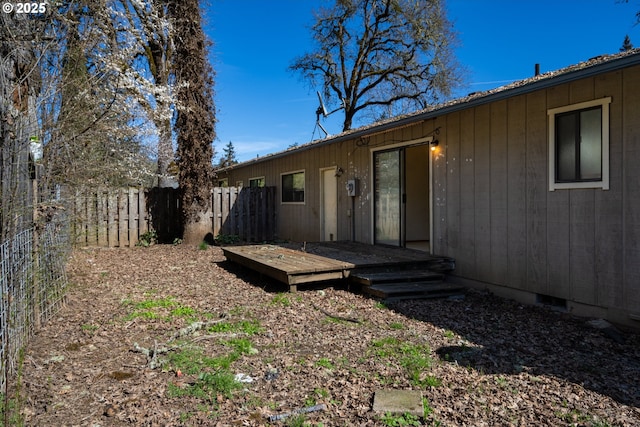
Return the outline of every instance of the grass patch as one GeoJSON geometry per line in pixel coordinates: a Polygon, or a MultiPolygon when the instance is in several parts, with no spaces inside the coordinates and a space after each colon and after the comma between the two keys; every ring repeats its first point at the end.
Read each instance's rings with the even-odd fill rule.
{"type": "Polygon", "coordinates": [[[330,370],[334,370],[335,366],[331,360],[327,358],[322,358],[315,362],[315,366],[319,367],[323,367],[330,370]]]}
{"type": "Polygon", "coordinates": [[[228,398],[232,396],[233,391],[242,388],[242,384],[236,381],[233,374],[227,370],[222,369],[214,372],[203,372],[199,374],[196,382],[191,385],[180,386],[172,383],[168,384],[167,395],[171,398],[176,398],[188,396],[194,397],[212,404],[216,404],[218,395],[222,395],[228,398]]]}
{"type": "Polygon", "coordinates": [[[286,293],[278,293],[273,297],[271,301],[271,305],[279,305],[284,307],[288,307],[291,306],[291,302],[289,298],[286,293]]]}
{"type": "Polygon", "coordinates": [[[258,350],[254,348],[249,340],[244,338],[235,338],[237,339],[232,339],[222,342],[223,345],[233,348],[233,352],[232,355],[236,355],[236,359],[241,355],[245,354],[250,355],[257,354],[258,350]]]}
{"type": "Polygon", "coordinates": [[[402,323],[398,322],[394,322],[389,325],[390,329],[396,330],[400,330],[404,329],[404,325],[402,323]]]}
{"type": "Polygon", "coordinates": [[[417,386],[432,386],[435,384],[439,384],[434,377],[424,377],[423,372],[429,369],[432,364],[432,360],[430,356],[430,347],[426,344],[416,344],[398,339],[393,337],[388,337],[372,341],[369,352],[374,354],[379,358],[392,360],[404,368],[411,383],[417,386]]]}
{"type": "Polygon", "coordinates": [[[260,325],[259,321],[255,320],[243,320],[239,322],[230,322],[226,321],[217,323],[207,328],[207,331],[211,333],[243,333],[249,336],[255,335],[262,332],[264,330],[260,325]]]}
{"type": "Polygon", "coordinates": [[[173,318],[181,317],[193,320],[197,318],[198,314],[196,310],[190,307],[182,305],[172,297],[166,297],[164,298],[150,299],[138,302],[134,302],[130,300],[123,301],[123,305],[132,307],[133,312],[125,317],[124,320],[129,321],[138,318],[142,318],[151,320],[158,319],[169,320],[173,318]]]}
{"type": "Polygon", "coordinates": [[[244,338],[228,340],[221,342],[227,348],[231,348],[230,352],[214,357],[206,356],[201,348],[193,347],[184,347],[179,351],[171,352],[166,359],[164,369],[179,371],[191,375],[198,375],[195,383],[189,385],[170,383],[167,390],[167,396],[175,398],[191,396],[213,405],[217,404],[217,398],[221,395],[230,398],[234,391],[242,388],[242,384],[235,379],[235,375],[230,370],[232,363],[245,354],[253,354],[257,352],[249,340],[244,338]]]}
{"type": "Polygon", "coordinates": [[[88,324],[84,324],[81,326],[81,330],[83,331],[91,334],[95,332],[99,329],[99,326],[98,325],[88,324]]]}

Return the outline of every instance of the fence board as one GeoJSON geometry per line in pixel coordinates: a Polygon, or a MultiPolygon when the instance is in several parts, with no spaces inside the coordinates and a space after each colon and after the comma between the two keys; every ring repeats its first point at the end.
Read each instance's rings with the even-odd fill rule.
{"type": "Polygon", "coordinates": [[[107,231],[108,215],[108,193],[105,192],[105,190],[99,189],[97,195],[97,236],[98,240],[97,242],[98,246],[108,246],[108,235],[107,231]]]}
{"type": "Polygon", "coordinates": [[[128,200],[124,195],[126,194],[124,189],[121,189],[118,193],[118,232],[118,240],[119,244],[115,246],[129,246],[128,231],[128,200]]]}
{"type": "Polygon", "coordinates": [[[136,188],[129,188],[128,195],[128,229],[129,245],[134,247],[138,240],[139,227],[138,220],[139,216],[138,207],[138,202],[137,200],[139,193],[136,188]]]}
{"type": "Polygon", "coordinates": [[[117,208],[117,195],[114,191],[114,193],[108,193],[107,198],[108,203],[107,204],[108,228],[108,238],[107,247],[115,247],[118,242],[118,236],[117,219],[118,215],[117,208]]]}

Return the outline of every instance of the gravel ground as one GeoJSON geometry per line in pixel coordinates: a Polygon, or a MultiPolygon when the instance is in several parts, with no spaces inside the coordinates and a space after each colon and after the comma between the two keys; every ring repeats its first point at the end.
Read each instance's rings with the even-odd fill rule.
{"type": "Polygon", "coordinates": [[[189,425],[233,426],[284,425],[336,426],[423,425],[464,426],[541,425],[566,426],[640,426],[640,335],[626,331],[617,336],[592,327],[583,319],[539,307],[530,307],[472,290],[462,299],[414,300],[385,305],[332,283],[288,295],[285,287],[225,261],[220,248],[201,250],[184,246],[156,245],[148,248],[76,250],[67,267],[71,284],[66,305],[29,343],[18,384],[25,426],[166,426],[189,425]],[[374,413],[371,408],[375,391],[383,389],[420,390],[426,411],[420,419],[374,413]],[[320,409],[280,420],[269,418],[302,408],[320,409]],[[230,376],[248,382],[222,381],[230,376]]]}

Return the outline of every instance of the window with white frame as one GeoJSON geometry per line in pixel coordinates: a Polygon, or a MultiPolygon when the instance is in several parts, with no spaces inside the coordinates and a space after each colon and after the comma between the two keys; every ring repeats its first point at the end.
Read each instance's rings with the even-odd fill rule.
{"type": "Polygon", "coordinates": [[[262,177],[250,178],[249,181],[249,187],[254,188],[260,188],[265,186],[265,178],[263,175],[262,177]]]}
{"type": "Polygon", "coordinates": [[[600,99],[552,109],[548,110],[549,124],[549,190],[581,188],[594,188],[609,189],[609,105],[612,99],[608,97],[600,99]]]}
{"type": "Polygon", "coordinates": [[[295,172],[287,173],[281,175],[281,197],[282,203],[304,203],[305,189],[305,171],[297,171],[295,172]]]}

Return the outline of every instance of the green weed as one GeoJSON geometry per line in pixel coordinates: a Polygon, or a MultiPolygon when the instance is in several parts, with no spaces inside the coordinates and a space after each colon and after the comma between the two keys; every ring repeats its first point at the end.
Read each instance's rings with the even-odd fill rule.
{"type": "Polygon", "coordinates": [[[198,245],[198,249],[201,250],[207,250],[209,247],[208,243],[204,241],[198,245]]]}
{"type": "Polygon", "coordinates": [[[23,364],[24,366],[25,353],[24,349],[20,349],[18,354],[17,363],[16,388],[15,388],[13,397],[0,393],[0,427],[16,426],[21,427],[25,425],[25,420],[21,410],[24,400],[22,392],[23,364]]]}
{"type": "Polygon", "coordinates": [[[87,333],[92,333],[98,330],[99,328],[99,326],[91,324],[83,324],[81,327],[82,331],[89,332],[87,333]]]}
{"type": "Polygon", "coordinates": [[[232,347],[234,349],[234,353],[238,357],[243,354],[247,354],[250,355],[259,353],[252,345],[248,339],[240,338],[242,339],[232,339],[222,342],[223,345],[232,347]]]}
{"type": "Polygon", "coordinates": [[[315,389],[314,390],[314,394],[315,394],[321,398],[323,399],[327,399],[329,396],[330,395],[328,390],[321,388],[317,388],[315,389]]]}
{"type": "Polygon", "coordinates": [[[335,369],[335,365],[332,363],[330,359],[326,358],[322,358],[317,361],[316,360],[315,366],[322,367],[327,368],[325,369],[333,370],[335,369]]]}
{"type": "Polygon", "coordinates": [[[305,427],[306,425],[306,419],[304,415],[301,414],[292,416],[286,418],[284,426],[288,427],[305,427]]]}
{"type": "Polygon", "coordinates": [[[402,323],[398,322],[394,322],[389,325],[390,329],[399,330],[404,329],[404,325],[402,323]]]}
{"type": "Polygon", "coordinates": [[[6,426],[25,426],[23,417],[20,412],[20,407],[19,398],[12,398],[8,399],[2,394],[0,394],[0,427],[5,427],[5,419],[9,422],[6,426]]]}
{"type": "Polygon", "coordinates": [[[408,413],[400,414],[395,414],[388,412],[380,417],[381,422],[386,426],[392,427],[401,426],[421,426],[422,424],[417,416],[408,413]]]}
{"type": "Polygon", "coordinates": [[[152,230],[142,234],[139,238],[138,243],[137,241],[136,246],[147,247],[148,247],[157,243],[158,239],[158,237],[157,232],[152,230]]]}
{"type": "Polygon", "coordinates": [[[284,307],[288,307],[291,306],[291,302],[289,298],[286,293],[279,293],[273,297],[271,301],[271,305],[280,305],[284,307]]]}
{"type": "Polygon", "coordinates": [[[215,240],[216,244],[221,245],[227,245],[239,243],[241,239],[238,235],[218,234],[215,238],[215,240]]]}

